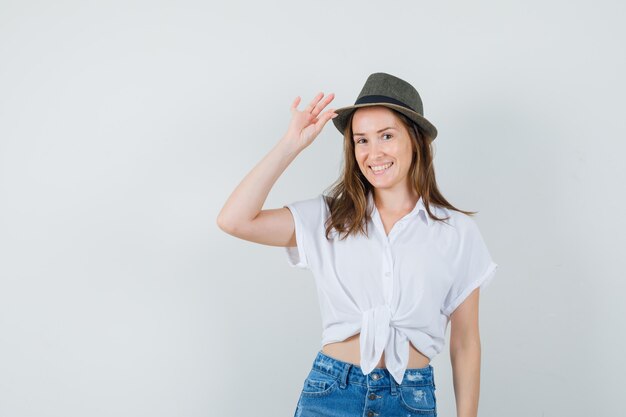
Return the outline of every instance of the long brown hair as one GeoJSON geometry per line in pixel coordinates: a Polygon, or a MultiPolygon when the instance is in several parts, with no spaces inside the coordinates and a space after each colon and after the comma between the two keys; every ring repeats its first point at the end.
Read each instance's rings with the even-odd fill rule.
{"type": "MultiPolygon", "coordinates": [[[[327,240],[333,227],[343,240],[352,234],[362,233],[368,236],[366,224],[371,218],[371,212],[367,212],[367,193],[373,192],[373,187],[362,173],[355,158],[354,142],[352,138],[352,120],[356,110],[349,117],[344,134],[344,152],[343,171],[339,179],[327,188],[328,194],[324,194],[330,215],[326,222],[326,236],[327,240]]],[[[469,215],[473,215],[477,213],[458,209],[448,202],[443,196],[439,190],[436,182],[433,161],[432,139],[410,119],[401,113],[389,108],[405,127],[408,132],[413,144],[413,156],[408,175],[410,182],[417,193],[421,195],[428,214],[433,220],[445,222],[450,217],[438,218],[432,212],[430,206],[432,204],[469,215]]]]}

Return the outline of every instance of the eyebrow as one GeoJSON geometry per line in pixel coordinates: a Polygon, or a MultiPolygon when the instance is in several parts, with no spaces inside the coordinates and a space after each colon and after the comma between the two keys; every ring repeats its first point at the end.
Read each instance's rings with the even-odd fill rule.
{"type": "MultiPolygon", "coordinates": [[[[375,133],[380,133],[386,130],[390,129],[397,130],[393,127],[386,127],[384,128],[379,130],[375,133]]],[[[353,133],[353,138],[354,136],[365,135],[364,133],[353,133]]]]}

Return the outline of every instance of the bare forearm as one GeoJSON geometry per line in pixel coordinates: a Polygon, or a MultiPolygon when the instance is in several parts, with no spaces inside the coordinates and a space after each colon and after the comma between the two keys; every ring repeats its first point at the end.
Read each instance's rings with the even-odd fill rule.
{"type": "Polygon", "coordinates": [[[480,343],[455,349],[451,349],[451,360],[453,372],[453,382],[455,394],[457,413],[457,417],[477,417],[480,386],[480,375],[481,353],[480,343]]]}
{"type": "Polygon", "coordinates": [[[253,220],[261,210],[270,191],[279,177],[295,158],[301,150],[295,147],[285,135],[243,179],[231,194],[219,213],[217,222],[223,227],[234,227],[239,224],[253,220]]]}

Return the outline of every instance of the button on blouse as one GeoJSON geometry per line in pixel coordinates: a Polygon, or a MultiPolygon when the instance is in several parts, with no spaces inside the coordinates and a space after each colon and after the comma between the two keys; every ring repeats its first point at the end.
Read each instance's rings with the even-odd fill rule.
{"type": "Polygon", "coordinates": [[[429,218],[421,197],[413,210],[395,223],[387,236],[371,192],[367,197],[371,218],[367,225],[369,236],[359,235],[340,240],[334,228],[328,241],[325,236],[325,221],[330,213],[323,194],[286,205],[294,219],[297,247],[285,247],[289,266],[311,270],[316,284],[323,328],[321,345],[342,341],[360,332],[360,366],[365,376],[376,367],[385,351],[385,366],[396,381],[401,384],[408,363],[409,343],[431,360],[441,352],[445,343],[445,334],[452,312],[477,288],[485,289],[494,277],[497,265],[492,259],[475,220],[468,215],[431,204],[431,211],[439,218],[450,216],[444,223],[429,218]]]}

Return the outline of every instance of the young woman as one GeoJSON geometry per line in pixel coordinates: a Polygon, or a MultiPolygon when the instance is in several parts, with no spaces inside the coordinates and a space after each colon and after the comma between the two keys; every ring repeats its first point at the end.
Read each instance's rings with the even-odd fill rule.
{"type": "Polygon", "coordinates": [[[434,370],[430,362],[444,348],[446,328],[451,321],[450,347],[457,412],[461,416],[477,416],[480,375],[480,341],[478,323],[479,288],[485,288],[493,279],[497,266],[492,259],[471,212],[456,209],[440,193],[435,180],[432,145],[438,131],[423,115],[422,101],[416,89],[404,80],[386,73],[374,73],[369,76],[354,105],[322,112],[335,95],[318,94],[303,111],[297,109],[300,98],[295,99],[291,108],[292,118],[286,133],[265,158],[247,175],[230,196],[218,217],[219,228],[234,236],[262,244],[285,247],[288,262],[291,266],[312,270],[317,285],[323,325],[322,346],[304,383],[295,416],[437,416],[434,370]],[[277,179],[296,156],[313,142],[330,119],[343,135],[344,163],[342,175],[327,194],[291,203],[277,209],[262,210],[265,199],[277,179]]]}

